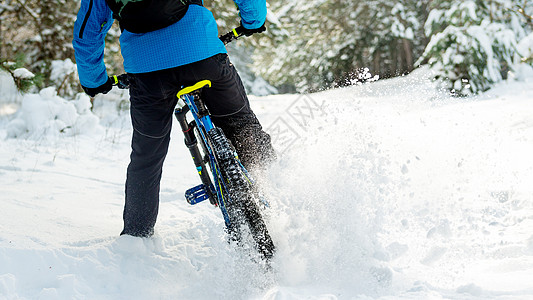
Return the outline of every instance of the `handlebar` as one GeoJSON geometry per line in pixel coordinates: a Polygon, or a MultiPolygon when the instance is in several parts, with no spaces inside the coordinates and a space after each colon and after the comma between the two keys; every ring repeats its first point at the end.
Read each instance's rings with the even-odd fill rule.
{"type": "Polygon", "coordinates": [[[114,75],[110,77],[114,83],[111,85],[116,86],[121,89],[125,89],[129,88],[129,79],[127,74],[121,74],[119,75],[114,75]]]}
{"type": "Polygon", "coordinates": [[[244,32],[244,27],[241,25],[235,28],[231,31],[219,37],[220,40],[226,45],[231,42],[243,36],[244,32]]]}
{"type": "MultiPolygon", "coordinates": [[[[219,39],[226,45],[231,42],[238,39],[243,36],[244,32],[244,28],[240,25],[229,32],[223,35],[219,36],[219,39]]],[[[121,89],[125,89],[129,88],[129,79],[127,74],[123,74],[119,75],[114,75],[109,78],[111,78],[113,82],[113,86],[116,86],[121,89]]]]}

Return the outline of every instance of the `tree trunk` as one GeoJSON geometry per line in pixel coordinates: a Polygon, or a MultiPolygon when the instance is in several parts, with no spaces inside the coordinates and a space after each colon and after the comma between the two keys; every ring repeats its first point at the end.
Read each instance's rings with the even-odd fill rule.
{"type": "MultiPolygon", "coordinates": [[[[1,17],[2,13],[0,13],[0,61],[4,56],[2,49],[3,51],[3,42],[4,40],[2,28],[2,19],[1,17]]],[[[7,58],[7,55],[6,56],[7,58]]]]}
{"type": "Polygon", "coordinates": [[[381,75],[382,77],[380,66],[380,51],[375,51],[373,57],[374,57],[373,62],[373,69],[374,74],[379,74],[381,78],[381,75]]]}
{"type": "Polygon", "coordinates": [[[402,39],[403,48],[405,56],[405,61],[406,65],[405,67],[405,71],[410,72],[413,70],[413,57],[412,48],[410,43],[409,40],[405,39],[402,39]]]}

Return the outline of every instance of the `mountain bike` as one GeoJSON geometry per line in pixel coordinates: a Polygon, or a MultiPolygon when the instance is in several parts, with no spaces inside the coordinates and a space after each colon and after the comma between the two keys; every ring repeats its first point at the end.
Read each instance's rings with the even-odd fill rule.
{"type": "MultiPolygon", "coordinates": [[[[198,174],[202,183],[185,191],[185,198],[192,206],[208,199],[211,204],[219,207],[223,217],[230,239],[238,244],[243,245],[249,241],[255,244],[255,248],[263,259],[270,260],[275,252],[275,247],[261,213],[261,207],[268,207],[268,203],[264,199],[251,175],[241,163],[235,150],[220,128],[216,127],[211,120],[209,113],[201,97],[201,90],[211,86],[211,82],[207,80],[202,80],[191,86],[184,87],[177,93],[178,103],[174,113],[184,135],[184,141],[190,153],[198,174]],[[188,112],[193,116],[191,122],[187,118],[188,112]],[[252,239],[247,238],[248,232],[252,239]]],[[[226,44],[241,37],[242,29],[238,27],[219,38],[226,44]]],[[[121,88],[128,88],[127,75],[113,76],[114,84],[121,88]]]]}

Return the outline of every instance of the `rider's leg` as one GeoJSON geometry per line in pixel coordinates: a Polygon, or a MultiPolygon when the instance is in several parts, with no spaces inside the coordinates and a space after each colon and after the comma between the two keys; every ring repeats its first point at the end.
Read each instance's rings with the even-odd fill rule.
{"type": "Polygon", "coordinates": [[[163,162],[166,156],[169,143],[173,109],[176,104],[176,97],[171,93],[165,93],[162,89],[161,80],[164,80],[165,72],[159,71],[154,73],[132,75],[130,91],[131,103],[130,111],[133,129],[131,160],[127,170],[127,177],[125,191],[126,197],[123,217],[124,221],[124,228],[121,234],[146,237],[153,234],[159,206],[159,191],[163,162]]]}
{"type": "Polygon", "coordinates": [[[225,134],[235,147],[242,163],[249,169],[259,168],[267,165],[275,158],[275,154],[271,144],[271,139],[269,135],[261,129],[262,127],[253,112],[240,111],[239,113],[225,117],[215,117],[213,121],[223,130],[225,134]]]}

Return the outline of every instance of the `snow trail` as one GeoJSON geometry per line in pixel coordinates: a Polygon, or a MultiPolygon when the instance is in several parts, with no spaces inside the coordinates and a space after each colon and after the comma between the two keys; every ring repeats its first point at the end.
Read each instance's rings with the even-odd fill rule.
{"type": "MultiPolygon", "coordinates": [[[[22,115],[29,107],[14,115],[6,114],[0,124],[0,177],[2,189],[0,205],[0,299],[428,299],[485,299],[489,298],[526,299],[533,297],[533,184],[533,92],[532,81],[506,82],[479,98],[453,99],[436,90],[423,71],[405,77],[308,95],[281,95],[252,98],[252,106],[265,127],[273,134],[274,144],[281,153],[279,159],[262,177],[272,205],[267,216],[268,224],[278,249],[271,272],[266,272],[243,253],[226,244],[220,212],[205,203],[190,207],[182,193],[199,182],[178,129],[174,129],[161,187],[161,204],[155,237],[148,239],[118,237],[122,224],[123,187],[129,152],[130,127],[127,113],[119,109],[125,95],[118,92],[96,99],[94,112],[101,122],[69,136],[64,134],[24,135],[24,130],[43,130],[15,120],[35,121],[22,115]],[[23,137],[6,138],[14,130],[23,137]],[[283,140],[275,129],[286,129],[283,140]]],[[[32,98],[41,107],[50,101],[61,111],[60,101],[48,93],[32,98]]],[[[77,114],[93,120],[93,114],[78,108],[77,114]]],[[[75,127],[77,118],[70,121],[75,127]]]]}

